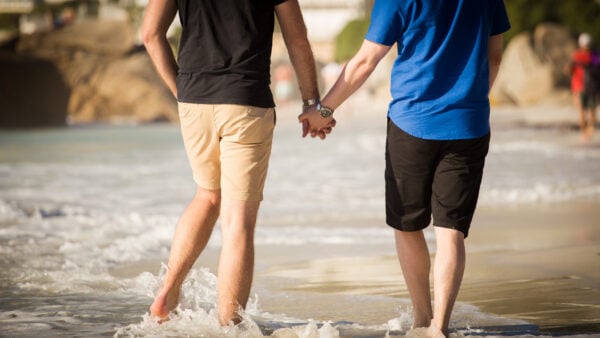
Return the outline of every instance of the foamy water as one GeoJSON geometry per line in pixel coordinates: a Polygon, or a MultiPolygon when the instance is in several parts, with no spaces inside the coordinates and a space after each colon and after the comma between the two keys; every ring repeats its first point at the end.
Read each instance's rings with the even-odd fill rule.
{"type": "MultiPolygon", "coordinates": [[[[158,326],[145,313],[160,282],[160,262],[166,261],[175,222],[194,190],[177,127],[158,125],[139,127],[94,127],[0,133],[0,335],[12,337],[98,336],[199,337],[259,337],[270,335],[283,337],[392,336],[404,333],[410,325],[410,312],[407,301],[382,296],[361,298],[359,304],[339,311],[361,311],[361,303],[373,312],[380,303],[398,304],[398,310],[374,324],[342,321],[329,322],[315,316],[296,318],[286,313],[273,313],[261,306],[261,298],[295,299],[291,293],[258,285],[245,315],[246,321],[239,327],[220,328],[215,317],[215,276],[208,270],[197,266],[186,281],[181,308],[169,322],[158,326]]],[[[393,255],[390,231],[385,225],[383,186],[385,122],[348,121],[345,127],[342,121],[328,141],[300,140],[298,126],[278,125],[268,180],[256,235],[257,248],[273,248],[277,252],[290,252],[299,260],[316,258],[315,246],[332,254],[349,255],[353,252],[393,255]]],[[[496,206],[527,203],[551,203],[576,199],[600,200],[600,148],[577,145],[575,133],[558,130],[505,129],[494,132],[481,193],[481,205],[496,206]]],[[[527,323],[486,314],[471,306],[458,304],[453,324],[462,335],[493,336],[498,332],[480,329],[491,324],[517,328],[522,336],[535,332],[527,323]]],[[[215,231],[207,249],[217,251],[220,244],[219,232],[215,231]]],[[[282,258],[268,256],[258,269],[282,258]]],[[[306,303],[308,309],[328,300],[323,300],[306,303]]],[[[350,304],[360,299],[343,296],[350,304]]],[[[308,299],[320,299],[314,293],[308,299]]]]}

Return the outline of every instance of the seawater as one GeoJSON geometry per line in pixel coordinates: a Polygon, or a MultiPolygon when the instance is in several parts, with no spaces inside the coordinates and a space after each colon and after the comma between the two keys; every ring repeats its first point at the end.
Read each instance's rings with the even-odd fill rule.
{"type": "MultiPolygon", "coordinates": [[[[160,262],[165,262],[177,218],[195,191],[177,126],[169,125],[143,126],[98,126],[0,132],[0,336],[13,337],[99,336],[198,337],[260,337],[266,335],[293,337],[324,337],[349,336],[380,337],[404,333],[410,325],[409,301],[380,296],[340,296],[331,300],[348,302],[351,311],[361,311],[361,304],[397,304],[398,310],[376,324],[342,321],[331,322],[318,319],[318,306],[330,298],[314,294],[298,300],[315,309],[314,316],[299,318],[261,308],[260,298],[296,300],[294,294],[257,285],[241,326],[220,328],[215,317],[216,287],[214,273],[204,267],[194,267],[184,286],[182,306],[169,322],[159,325],[147,317],[147,310],[161,279],[160,262]]],[[[394,254],[389,230],[384,224],[384,193],[383,186],[385,122],[365,120],[341,122],[327,141],[301,140],[299,126],[284,123],[277,127],[268,179],[256,234],[257,249],[269,248],[305,259],[318,258],[310,247],[326,248],[329,253],[353,251],[375,255],[394,254]]],[[[578,145],[576,132],[559,129],[531,129],[514,127],[494,130],[481,192],[480,206],[499,206],[524,203],[552,203],[579,199],[600,201],[600,147],[578,145]]],[[[526,322],[497,318],[464,304],[457,304],[458,322],[453,323],[461,335],[492,336],[498,333],[477,329],[490,321],[518,328],[525,337],[534,330],[526,322]]],[[[215,231],[207,250],[217,251],[220,244],[219,232],[215,231]]],[[[266,262],[276,262],[281,258],[271,257],[266,262]]]]}

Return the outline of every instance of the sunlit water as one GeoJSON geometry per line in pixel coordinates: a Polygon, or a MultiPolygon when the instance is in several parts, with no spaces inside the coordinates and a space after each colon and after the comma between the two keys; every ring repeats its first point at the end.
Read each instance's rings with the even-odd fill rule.
{"type": "MultiPolygon", "coordinates": [[[[168,124],[136,127],[95,126],[47,130],[0,132],[0,336],[15,337],[96,336],[201,337],[260,337],[266,335],[285,337],[322,337],[351,336],[380,337],[405,333],[410,324],[409,300],[378,296],[339,296],[339,301],[354,305],[340,307],[340,315],[347,311],[361,312],[361,304],[396,304],[397,310],[374,324],[347,321],[327,322],[318,317],[320,304],[338,300],[315,294],[305,298],[258,283],[241,326],[220,328],[215,317],[216,288],[214,272],[202,267],[194,268],[185,283],[181,307],[171,320],[160,325],[149,319],[146,312],[161,278],[160,262],[166,261],[174,225],[180,213],[193,194],[194,188],[177,127],[168,124]],[[299,318],[261,308],[261,300],[279,298],[292,302],[308,302],[302,306],[315,309],[311,316],[299,318]]],[[[385,120],[370,121],[356,119],[341,123],[327,141],[301,140],[298,126],[282,123],[277,128],[268,180],[256,235],[257,249],[265,248],[303,260],[319,257],[312,247],[325,248],[330,253],[349,252],[393,255],[389,230],[384,224],[383,184],[385,120]]],[[[576,132],[558,129],[501,128],[494,131],[479,204],[490,206],[524,203],[551,203],[577,199],[600,200],[600,147],[578,145],[576,132]]],[[[499,323],[518,329],[516,335],[526,336],[535,330],[528,323],[493,317],[465,304],[458,304],[456,320],[453,324],[461,335],[494,336],[499,332],[481,330],[488,322],[499,323]]],[[[219,232],[215,231],[207,250],[218,250],[220,243],[219,232]]],[[[281,257],[270,257],[256,268],[281,261],[281,257]]]]}

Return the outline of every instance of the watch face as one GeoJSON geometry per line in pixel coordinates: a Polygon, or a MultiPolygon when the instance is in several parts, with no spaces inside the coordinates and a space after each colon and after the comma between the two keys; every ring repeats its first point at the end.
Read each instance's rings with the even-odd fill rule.
{"type": "Polygon", "coordinates": [[[323,118],[327,118],[331,116],[333,113],[333,112],[330,108],[322,106],[319,111],[320,111],[320,113],[323,118]]]}

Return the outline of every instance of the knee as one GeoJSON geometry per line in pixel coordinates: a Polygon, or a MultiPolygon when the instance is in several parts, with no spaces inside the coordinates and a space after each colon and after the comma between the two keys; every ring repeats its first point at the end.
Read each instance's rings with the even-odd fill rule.
{"type": "Polygon", "coordinates": [[[244,221],[237,219],[230,219],[224,216],[221,221],[222,237],[233,238],[237,241],[244,242],[253,242],[255,226],[254,222],[248,221],[244,221]]]}
{"type": "Polygon", "coordinates": [[[197,187],[196,193],[194,197],[196,199],[202,200],[203,202],[208,204],[212,207],[218,209],[220,208],[221,200],[221,189],[208,189],[197,187]]]}

